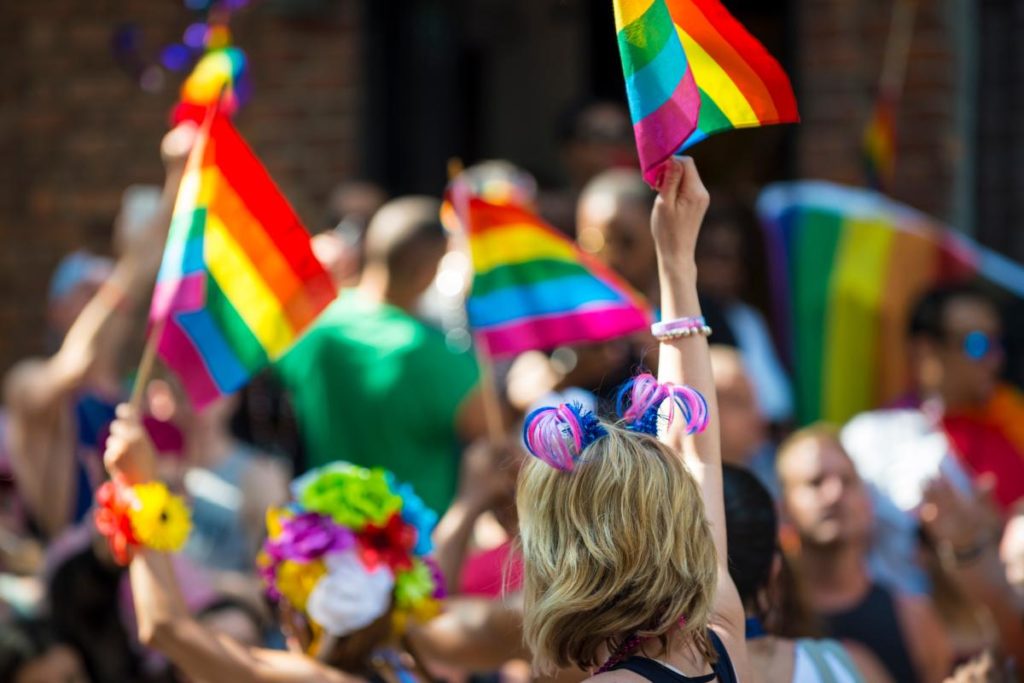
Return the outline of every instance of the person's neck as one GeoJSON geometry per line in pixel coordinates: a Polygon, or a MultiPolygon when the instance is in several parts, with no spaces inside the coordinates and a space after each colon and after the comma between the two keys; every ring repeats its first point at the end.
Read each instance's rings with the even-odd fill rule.
{"type": "Polygon", "coordinates": [[[367,264],[356,288],[363,298],[377,304],[387,304],[401,309],[411,314],[414,310],[420,293],[412,291],[407,287],[403,287],[392,278],[386,267],[379,264],[367,264]]]}
{"type": "Polygon", "coordinates": [[[230,455],[234,446],[234,439],[225,425],[207,423],[200,418],[189,432],[187,441],[190,454],[189,462],[198,467],[213,468],[224,462],[230,455]]]}
{"type": "Polygon", "coordinates": [[[854,544],[819,546],[805,543],[801,548],[800,559],[800,567],[807,589],[812,608],[818,612],[831,612],[840,611],[856,604],[870,589],[871,581],[865,564],[863,550],[854,544]]]}

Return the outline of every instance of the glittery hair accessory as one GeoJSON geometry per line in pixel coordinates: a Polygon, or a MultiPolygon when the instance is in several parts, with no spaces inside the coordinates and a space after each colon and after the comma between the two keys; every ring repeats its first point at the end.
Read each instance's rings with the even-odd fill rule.
{"type": "Polygon", "coordinates": [[[267,511],[268,538],[257,562],[270,599],[283,600],[309,617],[313,624],[335,637],[342,637],[371,623],[393,607],[392,618],[398,631],[411,619],[426,620],[439,612],[439,599],[444,597],[444,579],[426,554],[432,551],[430,536],[438,517],[413,491],[410,485],[397,483],[390,473],[377,469],[372,470],[345,463],[335,463],[309,472],[292,483],[293,504],[267,511]]]}
{"type": "Polygon", "coordinates": [[[616,403],[616,411],[625,424],[627,430],[657,436],[659,432],[661,407],[666,400],[670,401],[666,417],[669,425],[680,414],[684,421],[687,434],[699,433],[706,429],[709,417],[707,402],[701,393],[688,386],[669,383],[659,383],[656,378],[649,374],[641,374],[625,383],[618,392],[616,403]]]}
{"type": "Polygon", "coordinates": [[[523,438],[526,446],[530,453],[553,468],[568,472],[573,470],[576,460],[589,445],[606,434],[597,417],[577,404],[563,404],[556,407],[546,407],[535,410],[526,417],[523,430],[523,438]]]}

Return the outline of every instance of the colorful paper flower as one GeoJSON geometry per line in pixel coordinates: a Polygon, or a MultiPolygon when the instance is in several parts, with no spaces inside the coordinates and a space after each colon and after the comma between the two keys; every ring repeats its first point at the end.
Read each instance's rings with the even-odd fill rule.
{"type": "Polygon", "coordinates": [[[447,597],[446,581],[440,566],[435,558],[427,556],[420,559],[427,566],[431,573],[432,578],[434,582],[434,591],[431,597],[437,600],[443,599],[447,597]]]}
{"type": "Polygon", "coordinates": [[[416,493],[410,483],[398,484],[393,475],[388,473],[388,481],[392,488],[402,500],[401,515],[403,520],[415,528],[417,532],[417,541],[413,551],[419,557],[433,552],[432,533],[438,521],[437,513],[430,509],[416,493]]]}
{"type": "Polygon", "coordinates": [[[290,560],[309,562],[321,558],[330,553],[341,552],[355,546],[355,537],[352,531],[335,523],[332,518],[317,513],[307,512],[295,515],[280,515],[276,521],[277,530],[265,544],[265,552],[279,561],[290,560]]]}
{"type": "Polygon", "coordinates": [[[359,555],[366,567],[373,570],[383,563],[394,572],[410,569],[412,565],[411,552],[416,543],[416,529],[404,522],[398,514],[393,514],[382,527],[370,523],[357,535],[359,555]]]}
{"type": "Polygon", "coordinates": [[[94,513],[94,519],[98,532],[106,538],[117,563],[123,566],[131,561],[131,548],[139,544],[132,527],[129,511],[131,501],[125,494],[125,488],[109,480],[100,486],[95,495],[97,506],[94,513]]]}
{"type": "Polygon", "coordinates": [[[164,484],[157,482],[135,485],[131,489],[134,500],[128,511],[133,532],[140,543],[161,552],[176,552],[184,545],[191,530],[191,523],[189,510],[182,498],[171,494],[164,484]]]}
{"type": "Polygon", "coordinates": [[[301,479],[301,487],[296,496],[299,502],[306,510],[331,516],[338,524],[358,532],[369,524],[382,525],[402,507],[402,499],[392,491],[383,470],[371,470],[346,463],[336,463],[301,479]]]}
{"type": "Polygon", "coordinates": [[[413,559],[411,568],[396,573],[394,595],[396,608],[404,610],[410,609],[416,604],[432,597],[435,589],[434,579],[430,568],[421,559],[413,559]]]}
{"type": "Polygon", "coordinates": [[[319,560],[313,562],[303,563],[297,561],[287,560],[278,564],[276,568],[274,583],[277,592],[295,608],[304,612],[310,595],[320,580],[326,573],[326,567],[323,561],[319,560]]]}

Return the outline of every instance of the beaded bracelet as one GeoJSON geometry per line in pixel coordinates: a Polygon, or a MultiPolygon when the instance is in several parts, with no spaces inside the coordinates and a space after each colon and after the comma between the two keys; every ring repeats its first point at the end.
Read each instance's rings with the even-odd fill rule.
{"type": "Polygon", "coordinates": [[[97,505],[94,515],[97,530],[107,539],[116,561],[123,566],[130,562],[134,548],[144,546],[163,552],[176,552],[182,548],[191,530],[191,521],[188,507],[182,498],[171,493],[163,483],[154,482],[129,486],[117,481],[108,481],[98,489],[95,496],[97,505]]]}
{"type": "Polygon", "coordinates": [[[652,325],[651,330],[652,335],[659,341],[669,341],[694,336],[709,336],[713,330],[707,325],[704,316],[694,316],[692,317],[685,317],[673,320],[659,322],[652,325]]]}

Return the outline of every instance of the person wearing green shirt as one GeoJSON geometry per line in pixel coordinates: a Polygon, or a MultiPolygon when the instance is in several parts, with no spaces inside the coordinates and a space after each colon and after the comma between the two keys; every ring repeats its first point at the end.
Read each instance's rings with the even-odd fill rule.
{"type": "Polygon", "coordinates": [[[398,480],[411,483],[427,504],[439,513],[445,511],[454,496],[458,478],[459,447],[486,433],[482,402],[478,388],[479,370],[473,354],[450,349],[442,332],[417,318],[413,313],[418,299],[432,282],[448,242],[439,220],[439,201],[425,197],[407,197],[391,201],[378,212],[368,227],[365,240],[365,265],[357,287],[342,292],[276,367],[290,396],[308,455],[308,465],[312,467],[339,460],[390,470],[398,480]]]}

